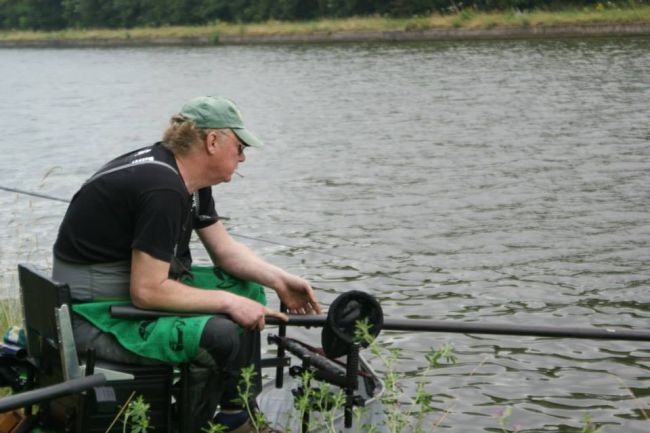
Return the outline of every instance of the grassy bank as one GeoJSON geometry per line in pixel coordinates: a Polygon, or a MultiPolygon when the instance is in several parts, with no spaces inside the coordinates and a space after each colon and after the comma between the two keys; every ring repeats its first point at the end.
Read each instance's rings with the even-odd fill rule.
{"type": "Polygon", "coordinates": [[[22,309],[20,301],[18,298],[12,298],[10,299],[4,299],[0,300],[0,332],[4,333],[8,329],[13,326],[22,326],[22,309]]]}
{"type": "MultiPolygon", "coordinates": [[[[22,309],[20,301],[18,298],[13,298],[9,299],[0,299],[0,336],[3,336],[6,331],[13,326],[22,326],[22,309]]],[[[0,387],[0,398],[7,395],[11,394],[11,389],[7,387],[0,387]]]]}
{"type": "Polygon", "coordinates": [[[353,39],[355,34],[366,34],[390,32],[420,32],[430,30],[452,30],[458,33],[464,31],[489,30],[528,29],[597,26],[647,25],[650,29],[650,6],[641,6],[629,8],[608,8],[601,5],[595,8],[552,12],[544,11],[513,11],[482,13],[467,9],[454,14],[424,16],[401,19],[378,17],[327,19],[304,22],[285,22],[273,21],[251,24],[236,24],[221,22],[203,26],[120,29],[73,29],[51,32],[11,31],[0,32],[0,43],[8,44],[86,41],[90,43],[94,41],[111,41],[115,43],[160,42],[178,42],[215,43],[243,42],[284,36],[299,41],[302,36],[308,41],[310,36],[344,34],[353,39]]]}

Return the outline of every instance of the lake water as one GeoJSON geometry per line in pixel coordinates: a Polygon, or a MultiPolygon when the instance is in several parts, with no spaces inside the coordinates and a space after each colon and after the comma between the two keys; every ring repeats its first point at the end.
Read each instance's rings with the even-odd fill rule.
{"type": "MultiPolygon", "coordinates": [[[[427,43],[104,49],[0,49],[0,150],[0,185],[66,198],[108,158],[158,140],[169,118],[190,97],[205,94],[224,94],[238,102],[248,126],[268,143],[263,150],[250,150],[234,181],[214,189],[217,206],[232,233],[270,261],[311,279],[324,308],[341,292],[359,288],[379,297],[387,316],[475,322],[647,329],[650,319],[650,43],[649,38],[431,42],[427,43]]],[[[608,433],[650,431],[650,343],[516,337],[383,332],[381,343],[403,349],[396,368],[408,376],[402,382],[406,399],[419,379],[427,382],[437,409],[429,418],[429,431],[461,432],[498,431],[497,412],[513,406],[509,422],[531,432],[579,432],[586,413],[608,433]],[[453,344],[458,363],[426,373],[424,353],[447,342],[453,344]]],[[[15,264],[21,261],[51,267],[50,249],[66,207],[63,203],[0,191],[0,283],[7,297],[17,294],[15,264]]],[[[316,335],[316,331],[294,331],[294,335],[316,335]]],[[[207,260],[197,247],[197,260],[207,260]]]]}

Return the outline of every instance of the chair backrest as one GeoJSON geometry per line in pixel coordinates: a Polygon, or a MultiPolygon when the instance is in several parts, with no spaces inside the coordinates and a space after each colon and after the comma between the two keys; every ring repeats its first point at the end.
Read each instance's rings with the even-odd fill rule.
{"type": "MultiPolygon", "coordinates": [[[[49,277],[29,266],[21,264],[18,268],[18,272],[24,316],[24,328],[26,333],[28,354],[39,368],[47,367],[50,372],[61,371],[60,359],[55,309],[64,304],[69,304],[70,300],[69,287],[65,284],[56,282],[49,277]]],[[[57,379],[62,381],[62,377],[57,379]]]]}

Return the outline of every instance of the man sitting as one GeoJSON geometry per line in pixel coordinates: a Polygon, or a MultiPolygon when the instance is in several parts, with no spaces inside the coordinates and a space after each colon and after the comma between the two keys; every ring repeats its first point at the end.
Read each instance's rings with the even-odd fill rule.
{"type": "Polygon", "coordinates": [[[146,364],[161,362],[189,362],[209,368],[210,374],[196,400],[193,419],[197,433],[211,420],[223,424],[231,431],[251,431],[250,421],[238,398],[237,385],[241,368],[255,363],[259,358],[259,331],[264,328],[266,315],[286,320],[286,315],[266,307],[262,285],[273,289],[291,313],[304,314],[320,313],[320,307],[308,281],[266,262],[228,234],[215,209],[211,186],[230,181],[238,165],[246,160],[245,147],[263,145],[243,124],[240,112],[232,101],[219,97],[199,97],[191,100],[172,118],[161,142],[128,153],[110,161],[86,182],[74,196],[63,220],[54,247],[53,278],[69,284],[74,304],[73,326],[77,348],[81,354],[92,346],[99,358],[111,361],[146,364]],[[110,318],[103,303],[128,302],[140,308],[184,312],[205,312],[205,317],[167,317],[152,321],[129,321],[110,318]],[[209,283],[198,283],[193,275],[189,242],[194,229],[216,267],[209,275],[209,283]]]}

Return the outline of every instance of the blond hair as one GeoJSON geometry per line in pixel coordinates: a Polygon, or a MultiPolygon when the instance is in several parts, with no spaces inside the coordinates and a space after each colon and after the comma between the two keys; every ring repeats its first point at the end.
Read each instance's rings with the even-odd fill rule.
{"type": "Polygon", "coordinates": [[[175,114],[170,120],[170,124],[163,134],[163,138],[162,145],[171,151],[175,154],[184,155],[188,153],[193,146],[200,145],[207,139],[207,135],[213,131],[219,132],[217,139],[220,143],[224,136],[228,137],[229,128],[219,129],[206,129],[197,127],[195,123],[179,114],[175,114]]]}
{"type": "Polygon", "coordinates": [[[204,129],[198,128],[194,122],[176,113],[170,120],[170,124],[164,132],[162,145],[171,151],[175,154],[183,155],[188,153],[192,147],[201,143],[207,138],[208,131],[204,129]]]}

